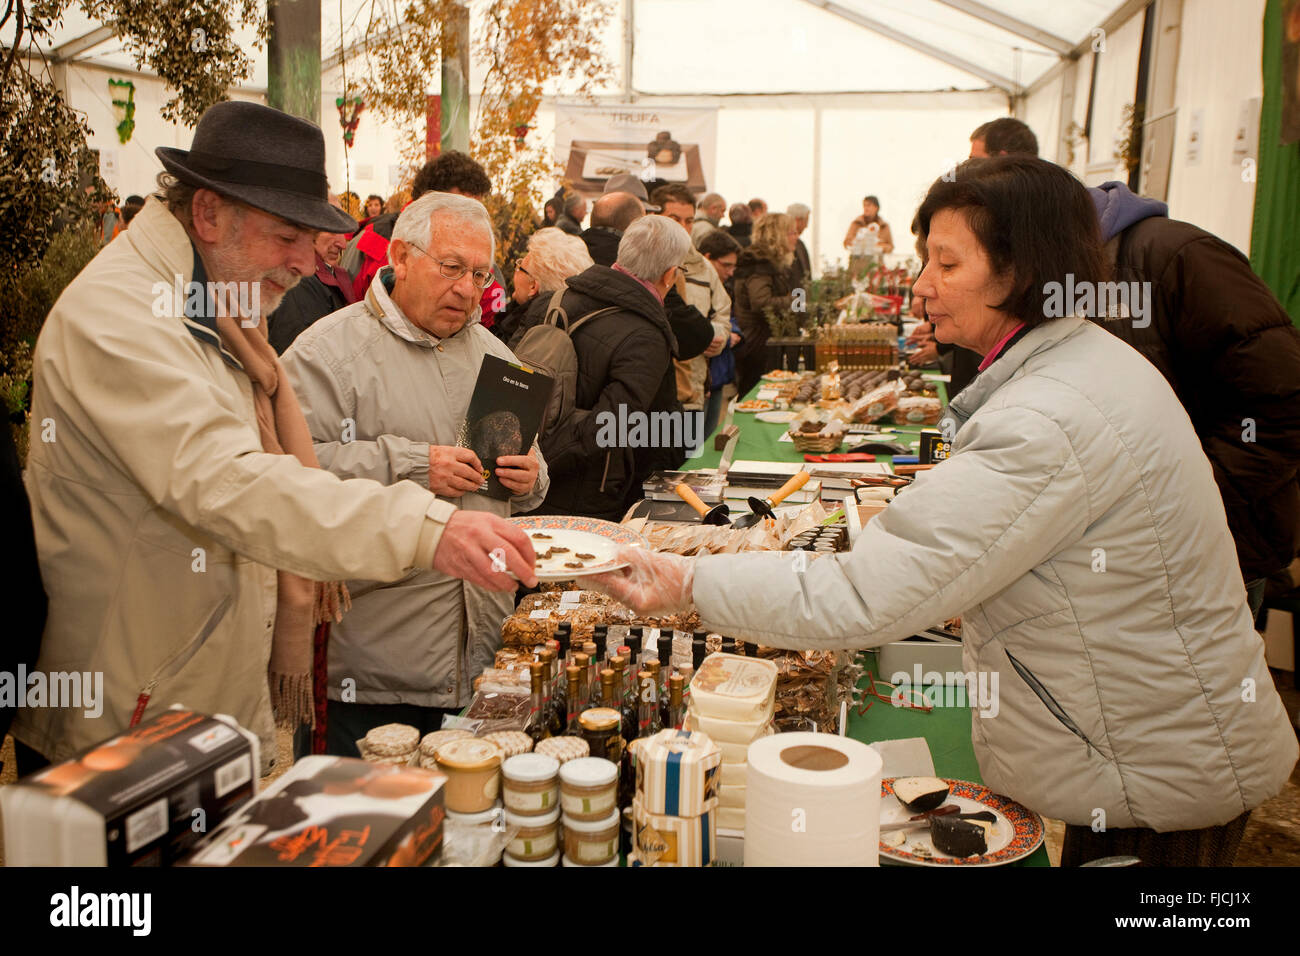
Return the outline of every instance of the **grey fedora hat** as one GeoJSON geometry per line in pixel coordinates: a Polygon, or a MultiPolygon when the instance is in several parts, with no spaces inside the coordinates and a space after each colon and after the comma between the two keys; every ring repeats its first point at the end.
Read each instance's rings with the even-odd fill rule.
{"type": "Polygon", "coordinates": [[[621,173],[608,178],[603,191],[606,195],[613,192],[625,192],[637,197],[641,201],[647,212],[660,212],[662,207],[649,203],[649,197],[644,182],[638,177],[630,173],[621,173]]]}
{"type": "Polygon", "coordinates": [[[161,146],[154,151],[168,172],[185,183],[212,190],[303,227],[335,233],[352,232],[358,227],[354,219],[328,202],[324,138],[320,128],[309,122],[255,102],[225,101],[213,105],[201,116],[189,151],[161,146]]]}

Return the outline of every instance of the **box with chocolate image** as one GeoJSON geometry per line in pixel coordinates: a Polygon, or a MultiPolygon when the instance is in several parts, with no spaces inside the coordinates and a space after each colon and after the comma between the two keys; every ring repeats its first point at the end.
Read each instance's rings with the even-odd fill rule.
{"type": "Polygon", "coordinates": [[[166,866],[178,861],[198,843],[204,831],[212,830],[255,796],[260,767],[258,738],[227,716],[213,717],[176,706],[62,762],[35,772],[0,790],[0,810],[3,814],[6,864],[10,866],[166,866]]]}
{"type": "Polygon", "coordinates": [[[301,760],[210,838],[182,864],[192,866],[293,866],[297,867],[422,866],[432,860],[440,849],[443,836],[445,775],[435,771],[331,756],[309,756],[301,760]]]}

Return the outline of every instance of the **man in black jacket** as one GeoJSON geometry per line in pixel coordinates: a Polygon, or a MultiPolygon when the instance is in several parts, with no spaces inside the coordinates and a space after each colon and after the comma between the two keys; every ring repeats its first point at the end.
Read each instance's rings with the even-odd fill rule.
{"type": "Polygon", "coordinates": [[[685,457],[687,419],[677,401],[672,361],[679,349],[662,302],[674,284],[691,240],[684,230],[661,216],[646,216],[629,225],[620,243],[618,259],[612,267],[597,265],[570,279],[562,303],[571,321],[610,306],[617,310],[591,319],[572,335],[578,366],[574,413],[541,437],[540,443],[550,471],[551,488],[539,512],[584,515],[618,521],[640,494],[641,481],[655,468],[679,466],[685,457]],[[663,425],[677,426],[665,436],[663,425]]]}
{"type": "Polygon", "coordinates": [[[629,192],[617,191],[607,193],[594,203],[591,210],[591,226],[581,233],[581,238],[587,246],[593,261],[597,265],[612,266],[617,257],[619,243],[625,230],[636,220],[645,214],[645,208],[640,199],[629,192]]]}
{"type": "Polygon", "coordinates": [[[314,241],[316,264],[316,274],[303,278],[284,295],[279,306],[267,318],[268,338],[276,353],[282,355],[301,332],[323,317],[345,307],[355,301],[353,290],[354,278],[339,265],[340,256],[349,238],[346,234],[320,232],[314,241]]]}
{"type": "Polygon", "coordinates": [[[1169,219],[1165,203],[1135,195],[1121,182],[1109,182],[1091,190],[1115,283],[1129,290],[1128,316],[1099,323],[1138,350],[1167,378],[1194,425],[1220,488],[1246,586],[1252,614],[1260,609],[1265,578],[1288,566],[1296,555],[1300,522],[1300,335],[1282,306],[1237,249],[1192,224],[1169,219]],[[1141,297],[1135,308],[1133,292],[1141,297]]]}

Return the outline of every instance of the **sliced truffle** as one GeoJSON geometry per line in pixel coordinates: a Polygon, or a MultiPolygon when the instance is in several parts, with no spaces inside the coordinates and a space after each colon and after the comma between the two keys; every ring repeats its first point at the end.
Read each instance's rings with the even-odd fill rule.
{"type": "Polygon", "coordinates": [[[921,813],[934,809],[942,804],[949,794],[949,785],[943,780],[932,777],[906,777],[896,779],[893,784],[894,794],[905,808],[913,813],[921,813]]]}
{"type": "Polygon", "coordinates": [[[551,540],[552,536],[548,534],[541,532],[532,532],[531,535],[534,539],[541,540],[551,540]]]}
{"type": "Polygon", "coordinates": [[[566,562],[563,567],[569,568],[576,569],[585,567],[585,564],[580,561],[578,562],[566,562]]]}
{"type": "Polygon", "coordinates": [[[594,560],[595,554],[577,553],[576,558],[580,560],[594,560]]]}
{"type": "Polygon", "coordinates": [[[955,816],[939,816],[930,818],[931,839],[938,850],[951,856],[964,857],[986,854],[988,847],[987,841],[988,825],[981,821],[965,820],[955,816]]]}

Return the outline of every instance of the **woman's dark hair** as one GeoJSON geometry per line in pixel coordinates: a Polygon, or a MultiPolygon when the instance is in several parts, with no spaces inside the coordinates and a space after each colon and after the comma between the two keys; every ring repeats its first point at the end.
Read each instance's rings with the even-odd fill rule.
{"type": "Polygon", "coordinates": [[[385,201],[382,197],[376,194],[370,194],[366,199],[367,206],[372,199],[379,202],[383,205],[385,201]]]}
{"type": "Polygon", "coordinates": [[[926,261],[925,245],[933,215],[944,210],[960,210],[987,255],[995,274],[1015,277],[1008,299],[994,307],[1033,327],[1049,319],[1045,305],[1053,282],[1067,288],[1067,276],[1073,276],[1073,284],[1105,281],[1106,273],[1097,215],[1091,198],[1081,183],[1066,169],[1035,157],[1013,155],[967,160],[931,186],[915,217],[912,230],[918,237],[917,249],[926,261]]]}
{"type": "Polygon", "coordinates": [[[738,254],[742,251],[742,247],[730,234],[723,230],[713,230],[702,238],[697,248],[702,255],[715,260],[732,253],[738,254]]]}

